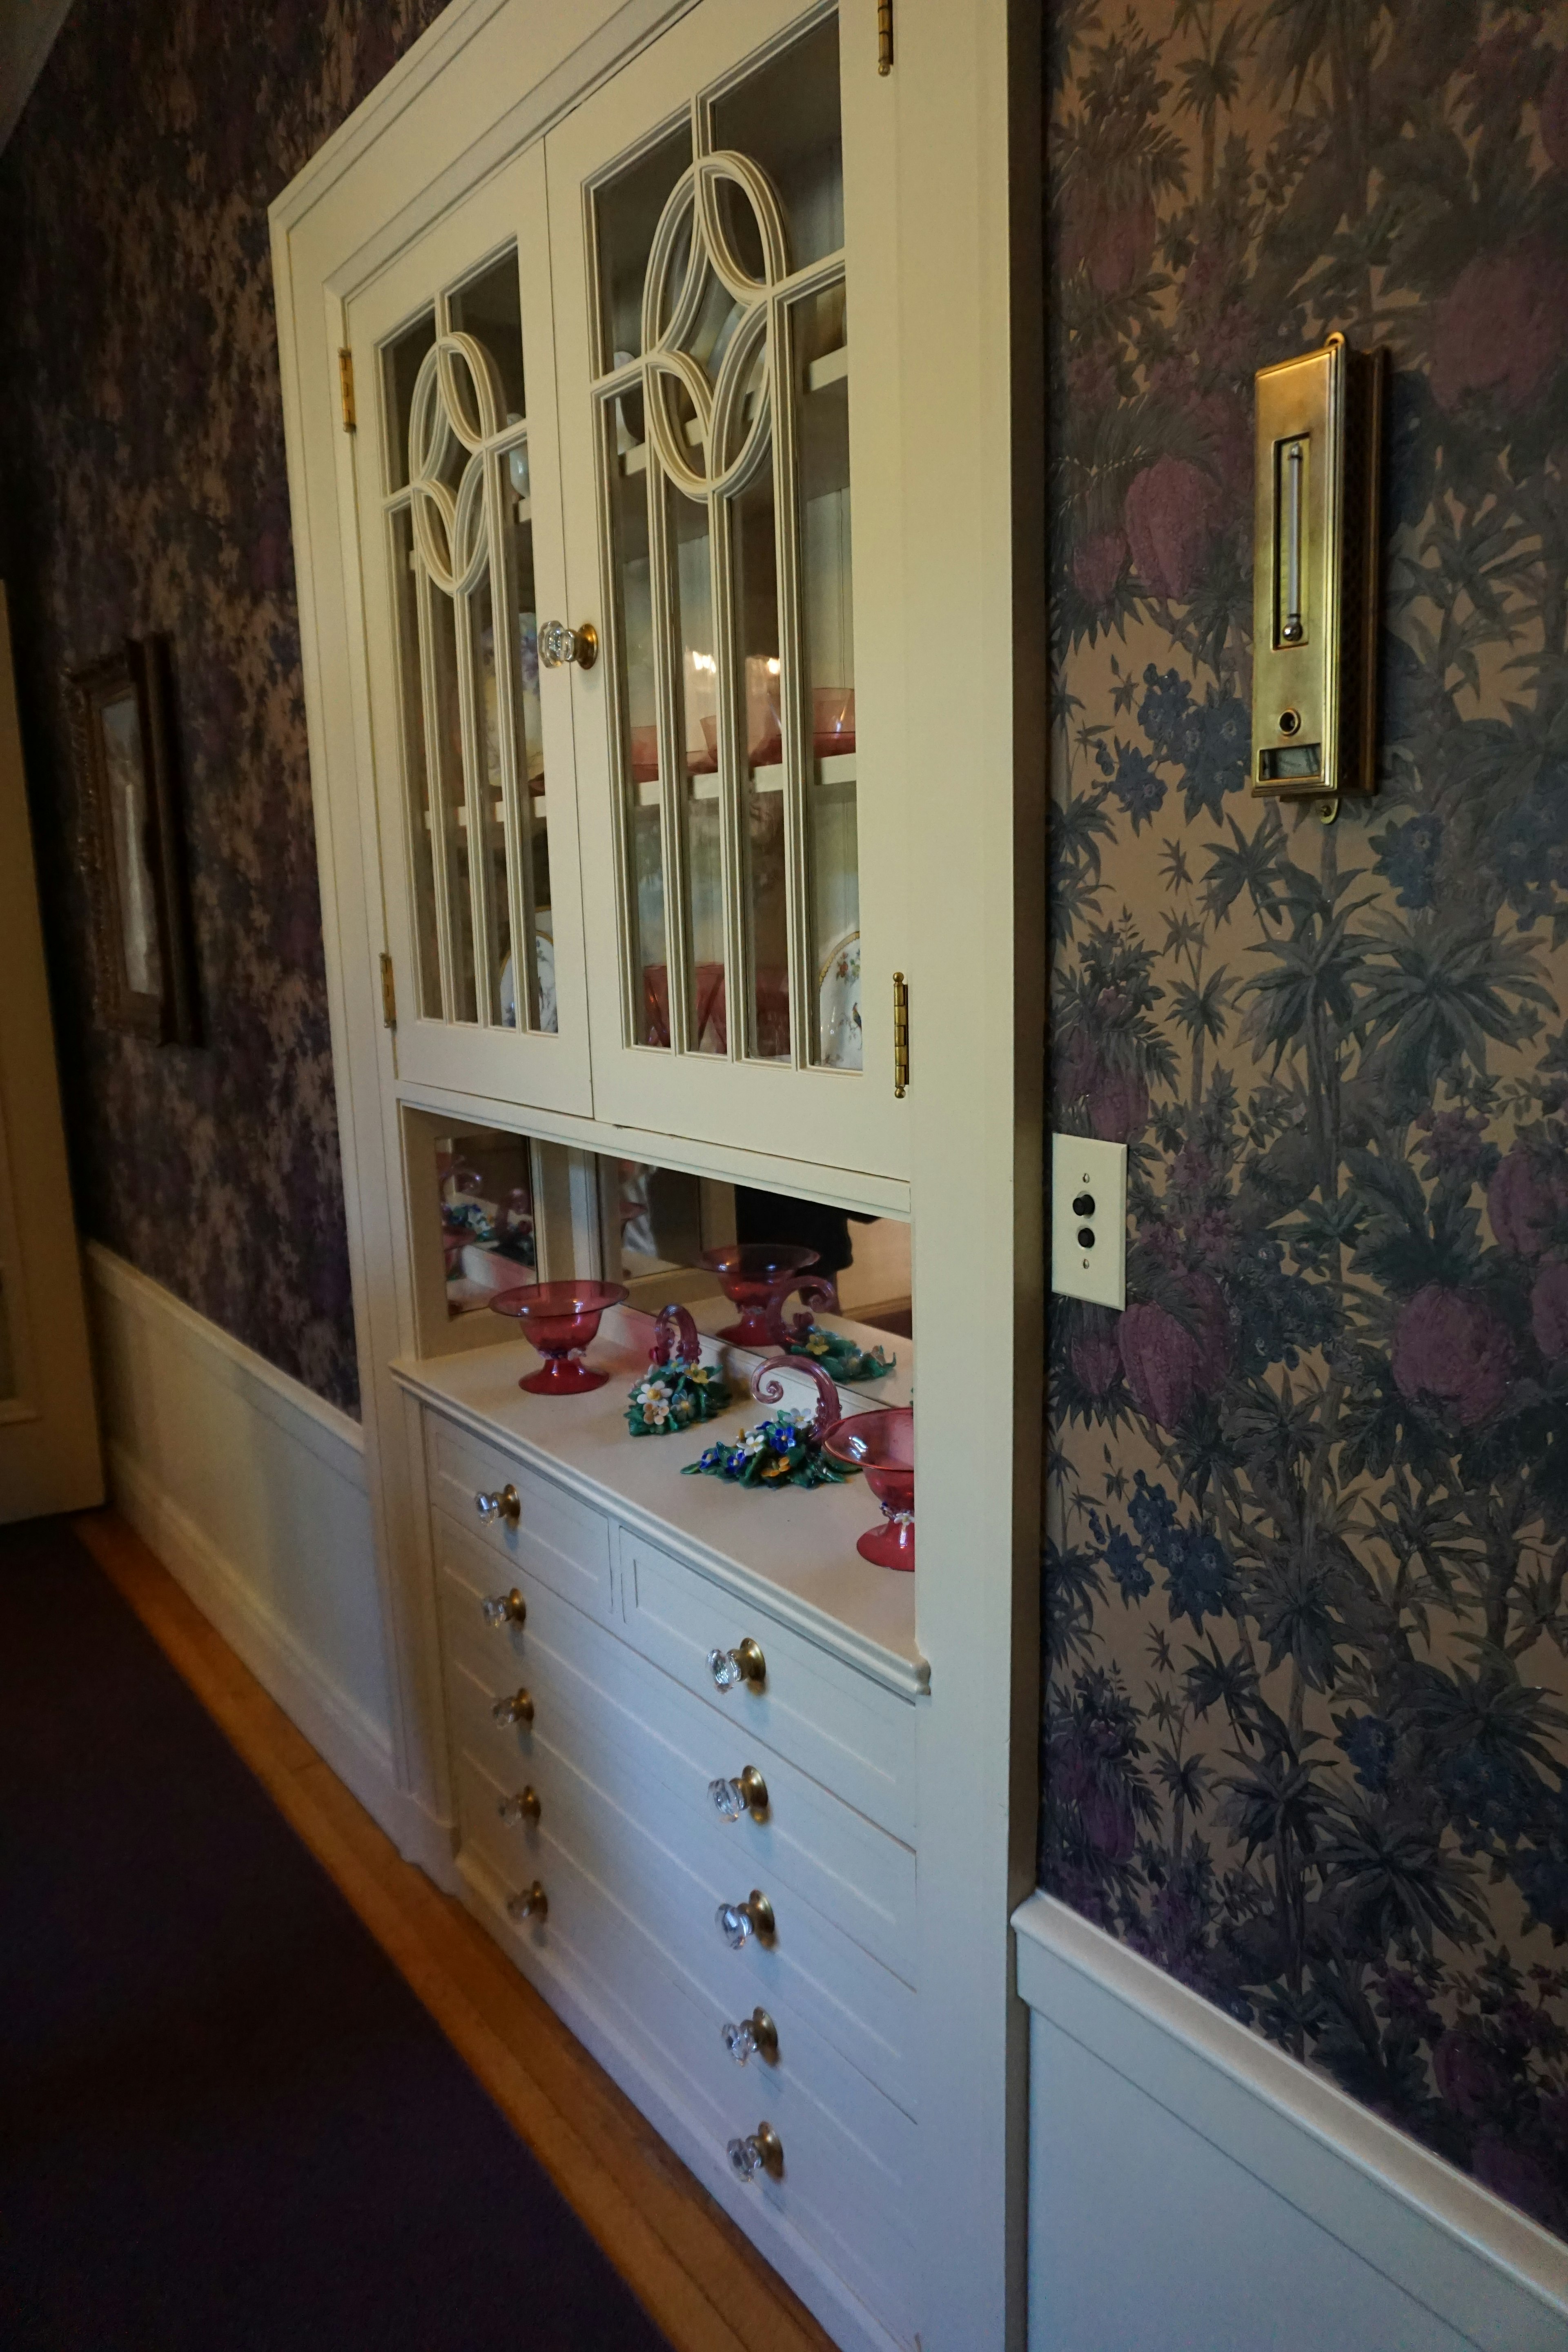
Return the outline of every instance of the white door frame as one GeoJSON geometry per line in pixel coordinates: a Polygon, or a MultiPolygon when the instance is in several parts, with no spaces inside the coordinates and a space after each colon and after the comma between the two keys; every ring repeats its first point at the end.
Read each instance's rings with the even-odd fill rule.
{"type": "MultiPolygon", "coordinates": [[[[938,809],[963,787],[954,823],[910,827],[910,1123],[922,1454],[945,1465],[922,1486],[920,1634],[932,1671],[920,1741],[920,1979],[924,2016],[918,2095],[929,2154],[917,2185],[923,2352],[1002,2352],[1024,2342],[1026,2015],[1013,1994],[1009,1914],[1032,1884],[1036,1801],[1044,907],[1043,542],[1040,463],[1037,9],[1024,0],[907,0],[896,18],[894,205],[904,348],[896,484],[907,556],[899,597],[912,806],[938,809]],[[960,991],[942,953],[956,911],[977,951],[960,991]]],[[[456,0],[270,208],[308,725],[357,1341],[406,1852],[452,1885],[432,1582],[421,1537],[421,1473],[406,1406],[386,1370],[416,1328],[399,1172],[399,1093],[375,976],[384,931],[363,679],[363,616],[355,552],[342,532],[354,497],[352,446],[338,424],[337,363],[346,299],[410,238],[684,12],[690,0],[456,0]],[[410,202],[394,132],[416,100],[426,186],[410,202]]],[[[620,1131],[528,1114],[531,1130],[614,1150],[620,1131]]],[[[876,0],[841,0],[845,41],[875,46],[876,0]]],[[[660,1145],[668,1160],[704,1170],[740,1156],[660,1145]]],[[[885,1179],[865,1204],[892,1205],[885,1179]]]]}

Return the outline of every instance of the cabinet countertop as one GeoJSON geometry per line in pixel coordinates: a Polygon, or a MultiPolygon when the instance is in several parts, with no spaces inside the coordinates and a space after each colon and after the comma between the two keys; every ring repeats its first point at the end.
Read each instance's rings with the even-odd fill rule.
{"type": "MultiPolygon", "coordinates": [[[[405,1390],[469,1433],[560,1479],[602,1510],[742,1597],[753,1598],[784,1623],[907,1699],[925,1692],[930,1672],[916,1643],[914,1576],[875,1567],[858,1556],[855,1539],[879,1518],[878,1506],[860,1477],[812,1490],[744,1491],[714,1477],[680,1475],[718,1437],[731,1436],[770,1411],[749,1395],[750,1372],[761,1359],[704,1338],[703,1359],[723,1364],[736,1399],[717,1421],[668,1435],[631,1438],[625,1419],[628,1391],[647,1365],[653,1318],[628,1306],[606,1312],[587,1360],[610,1376],[606,1386],[579,1397],[542,1397],[521,1391],[518,1379],[541,1360],[527,1342],[506,1342],[446,1357],[396,1360],[390,1369],[405,1390]]],[[[906,1400],[909,1391],[908,1342],[897,1342],[900,1370],[889,1381],[840,1391],[847,1415],[906,1400]]],[[[876,1337],[841,1318],[825,1318],[871,1343],[876,1337]]],[[[801,1381],[800,1402],[815,1393],[801,1381]]]]}

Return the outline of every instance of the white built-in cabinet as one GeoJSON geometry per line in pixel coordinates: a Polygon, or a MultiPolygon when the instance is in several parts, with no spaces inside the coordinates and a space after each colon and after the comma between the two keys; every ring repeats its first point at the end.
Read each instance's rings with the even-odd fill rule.
{"type": "MultiPolygon", "coordinates": [[[[350,1244],[405,1849],[462,1896],[846,2347],[984,2352],[1021,2342],[1025,2049],[1006,1921],[1032,1878],[1038,1324],[1038,743],[1030,461],[1016,464],[1014,404],[1035,363],[1033,12],[1001,0],[457,0],[273,206],[274,258],[350,1244]],[[593,1351],[611,1386],[565,1401],[519,1394],[531,1352],[487,1314],[447,1318],[435,1171],[438,1139],[473,1129],[531,1140],[542,1275],[607,1272],[604,1172],[627,1161],[910,1222],[918,1357],[902,1342],[897,1396],[916,1395],[918,1574],[876,1570],[854,1548],[876,1508],[861,1486],[757,1496],[679,1475],[693,1438],[631,1440],[624,1404],[650,1335],[637,1301],[609,1316],[593,1351]],[[768,1793],[724,1818],[746,1767],[768,1793]]],[[[736,1383],[752,1363],[704,1339],[736,1383]]]]}
{"type": "Polygon", "coordinates": [[[907,1173],[907,1126],[894,1075],[894,976],[908,961],[901,842],[911,814],[893,727],[885,583],[897,573],[896,530],[883,502],[853,495],[863,471],[873,485],[898,378],[888,110],[874,72],[844,71],[838,13],[751,0],[708,0],[404,249],[345,310],[357,407],[354,474],[384,902],[397,997],[400,1076],[885,1177],[907,1173]]]}

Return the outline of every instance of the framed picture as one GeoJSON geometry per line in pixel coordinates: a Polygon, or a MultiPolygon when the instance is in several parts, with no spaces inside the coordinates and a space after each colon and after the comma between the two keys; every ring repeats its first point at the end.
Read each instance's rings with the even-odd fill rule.
{"type": "Polygon", "coordinates": [[[193,937],[184,868],[172,719],[172,676],[166,638],[127,639],[122,651],[71,676],[73,740],[83,824],[84,859],[91,903],[99,1013],[104,1024],[160,1043],[199,1043],[193,937]]]}

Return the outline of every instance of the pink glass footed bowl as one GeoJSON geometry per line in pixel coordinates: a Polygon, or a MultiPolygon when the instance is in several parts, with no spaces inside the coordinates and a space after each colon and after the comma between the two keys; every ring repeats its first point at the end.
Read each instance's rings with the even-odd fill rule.
{"type": "Polygon", "coordinates": [[[603,1312],[626,1299],[626,1287],[605,1282],[564,1280],[510,1290],[490,1299],[491,1311],[515,1319],[530,1341],[546,1360],[539,1370],[520,1379],[519,1386],[527,1392],[556,1396],[583,1393],[605,1386],[609,1374],[585,1366],[582,1354],[596,1335],[603,1312]]]}
{"type": "Polygon", "coordinates": [[[822,1437],[822,1451],[842,1466],[860,1469],[884,1516],[884,1525],[866,1531],[858,1540],[857,1550],[867,1560],[885,1568],[912,1571],[915,1566],[913,1409],[904,1405],[854,1414],[835,1423],[822,1437]]]}
{"type": "Polygon", "coordinates": [[[739,1243],[721,1245],[701,1252],[701,1263],[718,1275],[724,1294],[741,1311],[738,1321],[716,1333],[719,1339],[758,1350],[771,1351],[774,1344],[771,1311],[774,1298],[788,1290],[793,1277],[818,1262],[818,1253],[806,1247],[766,1243],[739,1243]]]}

